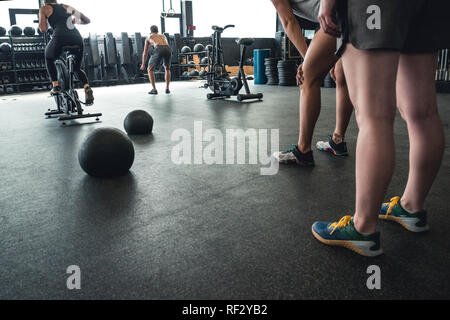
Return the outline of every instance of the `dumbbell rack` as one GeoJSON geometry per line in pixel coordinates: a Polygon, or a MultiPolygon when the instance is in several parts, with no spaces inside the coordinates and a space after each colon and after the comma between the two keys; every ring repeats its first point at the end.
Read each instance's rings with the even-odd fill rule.
{"type": "MultiPolygon", "coordinates": [[[[15,85],[14,87],[15,79],[15,74],[13,69],[12,58],[12,52],[8,53],[0,53],[0,95],[11,94],[15,92],[15,85]]],[[[0,43],[7,43],[11,44],[11,41],[9,37],[0,37],[0,43]]]]}
{"type": "Polygon", "coordinates": [[[206,77],[196,76],[183,75],[183,71],[187,71],[191,68],[204,67],[204,68],[208,67],[208,64],[195,63],[191,64],[185,62],[192,61],[194,61],[193,58],[196,54],[197,55],[200,62],[202,58],[207,56],[207,52],[205,51],[196,52],[182,53],[181,54],[181,50],[178,54],[179,59],[180,71],[180,78],[185,80],[192,79],[203,79],[206,77]]]}
{"type": "Polygon", "coordinates": [[[15,84],[18,92],[45,90],[49,90],[51,87],[50,82],[45,65],[45,41],[42,35],[31,37],[11,37],[11,43],[13,48],[12,55],[12,59],[13,69],[15,73],[15,84]]]}

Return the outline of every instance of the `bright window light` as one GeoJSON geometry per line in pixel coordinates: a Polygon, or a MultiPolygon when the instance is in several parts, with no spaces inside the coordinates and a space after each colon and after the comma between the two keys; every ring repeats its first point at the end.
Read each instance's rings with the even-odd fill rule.
{"type": "MultiPolygon", "coordinates": [[[[223,26],[229,24],[235,24],[236,28],[227,30],[223,37],[275,37],[275,9],[269,0],[193,0],[194,25],[198,28],[195,32],[195,37],[206,37],[212,34],[211,25],[223,26]]],[[[104,34],[108,32],[118,35],[122,32],[134,33],[139,31],[145,35],[149,33],[149,27],[153,24],[160,25],[160,16],[162,9],[162,0],[129,0],[123,2],[108,0],[68,0],[62,2],[73,6],[91,19],[92,23],[87,26],[77,26],[81,33],[86,36],[90,33],[104,34]]],[[[0,25],[8,29],[9,25],[9,8],[23,8],[38,9],[38,0],[13,0],[13,1],[0,1],[0,25]]],[[[179,33],[179,25],[177,19],[169,19],[166,26],[169,33],[179,33]]],[[[180,0],[172,0],[172,5],[178,14],[180,11],[180,0]]],[[[168,11],[170,7],[170,0],[165,0],[165,10],[168,11]]],[[[25,26],[20,25],[23,29],[25,26]]]]}

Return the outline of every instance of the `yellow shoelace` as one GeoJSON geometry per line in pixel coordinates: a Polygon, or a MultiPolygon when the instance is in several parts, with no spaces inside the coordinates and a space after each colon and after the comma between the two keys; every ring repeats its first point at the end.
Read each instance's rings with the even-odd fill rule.
{"type": "Polygon", "coordinates": [[[391,214],[394,207],[399,203],[401,198],[399,197],[395,197],[391,199],[389,203],[385,203],[382,205],[389,206],[386,214],[386,218],[391,214]]]}
{"type": "Polygon", "coordinates": [[[333,223],[328,227],[333,229],[330,234],[331,236],[335,231],[337,229],[343,228],[345,227],[351,223],[352,216],[345,216],[338,222],[333,223]]]}

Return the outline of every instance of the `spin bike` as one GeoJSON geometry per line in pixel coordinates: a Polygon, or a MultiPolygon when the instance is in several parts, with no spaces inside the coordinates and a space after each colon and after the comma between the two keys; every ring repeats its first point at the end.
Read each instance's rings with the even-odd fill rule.
{"type": "MultiPolygon", "coordinates": [[[[49,109],[45,116],[49,118],[60,115],[58,119],[64,126],[67,121],[86,118],[96,118],[96,121],[99,121],[99,117],[102,116],[102,113],[84,114],[82,105],[89,105],[80,100],[77,92],[74,87],[75,77],[74,66],[76,57],[72,54],[73,50],[79,50],[80,46],[67,46],[63,47],[63,53],[55,62],[58,74],[58,82],[62,92],[54,96],[57,108],[53,110],[49,109]]],[[[48,41],[48,35],[46,37],[48,41]]]]}
{"type": "Polygon", "coordinates": [[[208,99],[215,99],[213,98],[236,96],[239,102],[250,99],[257,99],[261,100],[263,97],[263,93],[251,94],[247,80],[252,80],[247,77],[244,71],[244,63],[246,51],[246,48],[254,43],[254,39],[250,38],[245,38],[237,39],[236,42],[240,49],[240,58],[238,76],[231,79],[226,69],[224,58],[222,43],[222,34],[225,29],[236,27],[233,25],[228,25],[224,27],[213,26],[212,28],[214,32],[212,36],[213,47],[212,52],[208,52],[209,58],[209,64],[207,76],[207,83],[205,84],[205,88],[210,88],[213,93],[209,93],[207,96],[208,99]],[[246,94],[238,94],[244,85],[246,94]]]}

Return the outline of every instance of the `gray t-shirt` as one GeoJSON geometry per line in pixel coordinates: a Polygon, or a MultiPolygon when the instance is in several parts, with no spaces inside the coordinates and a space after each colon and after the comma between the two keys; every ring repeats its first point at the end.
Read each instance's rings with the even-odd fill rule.
{"type": "Polygon", "coordinates": [[[310,21],[318,23],[318,17],[320,6],[320,0],[290,0],[291,5],[293,9],[294,14],[299,17],[306,19],[310,21]]]}

